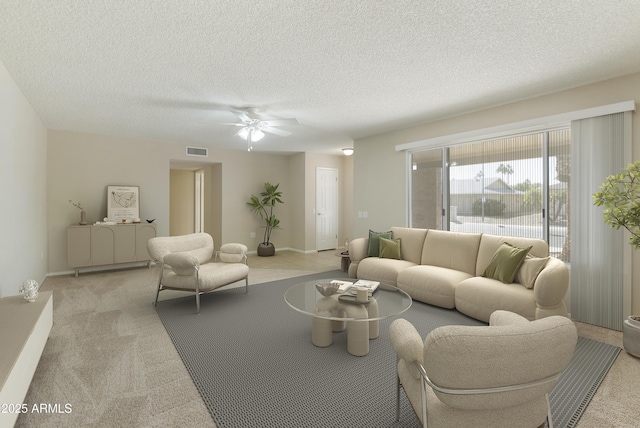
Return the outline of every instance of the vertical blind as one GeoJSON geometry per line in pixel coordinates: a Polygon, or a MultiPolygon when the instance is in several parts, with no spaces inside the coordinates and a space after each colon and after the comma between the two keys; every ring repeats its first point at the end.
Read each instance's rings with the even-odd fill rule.
{"type": "Polygon", "coordinates": [[[594,206],[592,197],[607,176],[617,173],[625,166],[625,158],[626,144],[624,120],[625,112],[609,115],[573,121],[571,125],[572,144],[571,167],[571,193],[580,197],[573,198],[571,212],[572,235],[571,242],[571,275],[570,290],[572,319],[616,330],[622,330],[623,315],[623,283],[625,243],[622,230],[616,230],[605,224],[601,207],[594,206]]]}

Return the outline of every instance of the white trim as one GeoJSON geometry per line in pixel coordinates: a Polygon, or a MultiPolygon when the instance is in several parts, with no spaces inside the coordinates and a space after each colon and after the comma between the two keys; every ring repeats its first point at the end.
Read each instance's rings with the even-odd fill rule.
{"type": "MultiPolygon", "coordinates": [[[[632,313],[632,301],[633,285],[632,277],[633,271],[632,267],[633,263],[633,248],[629,243],[630,233],[625,230],[624,233],[624,241],[625,248],[623,251],[623,286],[622,309],[624,319],[627,319],[632,313]]],[[[632,159],[632,121],[631,112],[627,111],[624,116],[624,159],[632,159]]]]}
{"type": "Polygon", "coordinates": [[[394,150],[399,151],[430,147],[440,145],[444,143],[451,144],[488,136],[499,135],[519,130],[526,130],[533,129],[537,127],[548,127],[556,124],[569,122],[575,120],[629,111],[635,111],[635,101],[632,100],[623,102],[575,111],[548,116],[475,130],[421,140],[413,142],[396,145],[394,150]]]}
{"type": "Polygon", "coordinates": [[[405,223],[408,227],[412,227],[412,213],[413,209],[412,205],[412,197],[413,189],[412,172],[413,168],[412,157],[411,153],[407,152],[405,156],[406,169],[407,173],[405,175],[405,199],[407,208],[406,213],[405,223]]]}

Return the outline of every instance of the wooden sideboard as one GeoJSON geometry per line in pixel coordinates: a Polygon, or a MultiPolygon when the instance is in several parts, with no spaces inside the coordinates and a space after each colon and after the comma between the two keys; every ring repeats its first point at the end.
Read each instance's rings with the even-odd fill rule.
{"type": "Polygon", "coordinates": [[[67,230],[68,246],[68,267],[75,269],[75,273],[77,277],[80,268],[138,262],[146,262],[150,265],[150,256],[147,250],[147,241],[151,238],[156,237],[157,232],[155,223],[138,223],[134,224],[96,225],[70,225],[67,230]]]}

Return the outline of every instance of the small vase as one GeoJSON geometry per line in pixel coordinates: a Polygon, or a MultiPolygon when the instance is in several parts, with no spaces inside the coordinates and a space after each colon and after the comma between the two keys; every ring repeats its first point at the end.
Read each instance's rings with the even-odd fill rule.
{"type": "Polygon", "coordinates": [[[34,280],[27,280],[20,286],[19,291],[20,295],[26,300],[30,302],[35,302],[38,295],[38,291],[39,287],[38,283],[34,280]]]}
{"type": "Polygon", "coordinates": [[[81,225],[85,225],[87,224],[86,217],[86,213],[83,209],[81,212],[80,220],[79,224],[81,225]]]}

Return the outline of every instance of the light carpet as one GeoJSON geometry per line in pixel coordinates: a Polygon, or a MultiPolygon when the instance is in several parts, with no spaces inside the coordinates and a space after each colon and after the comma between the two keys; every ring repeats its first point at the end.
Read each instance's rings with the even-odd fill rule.
{"type": "MultiPolygon", "coordinates": [[[[202,297],[201,315],[196,315],[193,296],[159,302],[157,312],[218,427],[370,427],[374,426],[415,427],[419,425],[409,403],[403,395],[400,422],[395,422],[395,356],[388,342],[388,326],[393,319],[381,321],[380,338],[370,343],[370,353],[363,357],[354,357],[346,352],[346,333],[335,333],[333,345],[327,348],[316,348],[310,343],[311,318],[292,309],[284,302],[284,292],[294,284],[307,280],[345,276],[344,272],[334,271],[257,285],[246,295],[243,289],[220,290],[202,297]]],[[[550,398],[555,427],[573,427],[621,349],[581,337],[574,358],[550,398]]],[[[485,324],[454,311],[414,302],[412,307],[401,316],[412,322],[423,336],[440,325],[481,325],[485,324]]]]}

